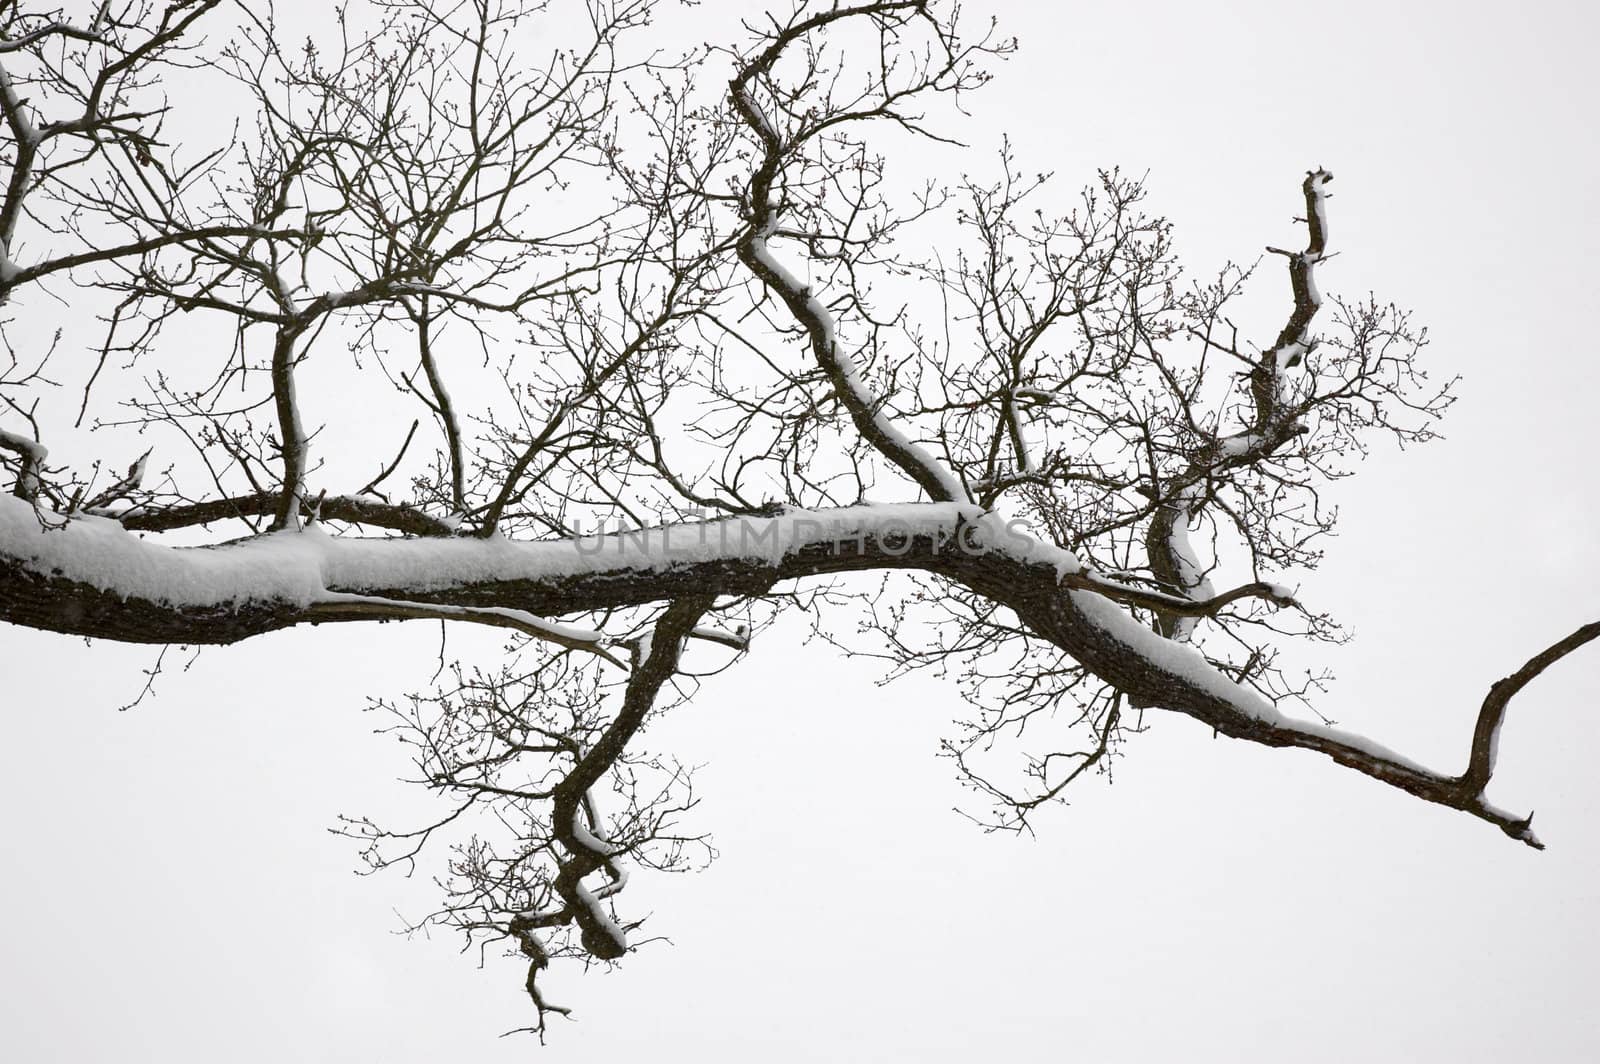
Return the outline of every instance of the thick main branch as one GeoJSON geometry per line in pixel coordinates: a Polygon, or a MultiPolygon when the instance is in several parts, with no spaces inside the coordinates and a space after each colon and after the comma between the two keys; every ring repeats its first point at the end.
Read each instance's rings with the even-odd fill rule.
{"type": "MultiPolygon", "coordinates": [[[[36,628],[133,642],[226,643],[294,625],[341,619],[327,604],[355,594],[367,600],[515,610],[542,617],[712,595],[760,596],[779,582],[854,571],[917,569],[945,577],[1013,610],[1027,627],[1135,701],[1195,716],[1221,733],[1269,746],[1307,748],[1423,799],[1469,812],[1536,846],[1527,822],[1486,803],[1479,768],[1461,776],[1434,772],[1360,736],[1292,719],[1209,664],[1199,652],[1160,636],[1111,600],[1072,555],[1006,527],[973,505],[937,504],[855,507],[669,527],[581,540],[527,542],[499,539],[372,539],[330,536],[318,528],[265,535],[211,548],[170,548],[140,540],[108,520],[84,518],[50,530],[23,500],[0,496],[0,620],[36,628]]],[[[345,613],[347,621],[382,616],[381,609],[345,613]]]]}

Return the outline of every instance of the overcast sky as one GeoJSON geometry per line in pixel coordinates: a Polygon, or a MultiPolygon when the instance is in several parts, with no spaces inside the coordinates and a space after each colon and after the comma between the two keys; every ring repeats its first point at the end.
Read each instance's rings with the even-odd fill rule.
{"type": "MultiPolygon", "coordinates": [[[[201,655],[187,675],[165,677],[158,698],[124,714],[151,652],[0,627],[6,769],[0,776],[7,872],[0,880],[0,1057],[14,1061],[616,1061],[641,1052],[663,1061],[1249,1060],[1600,1060],[1600,778],[1600,649],[1585,649],[1541,678],[1512,706],[1492,796],[1503,807],[1535,810],[1546,853],[1313,756],[1218,740],[1189,718],[1160,715],[1127,746],[1112,783],[1089,780],[1029,838],[983,836],[951,810],[967,798],[933,752],[959,696],[929,680],[876,687],[877,668],[798,641],[794,623],[766,633],[747,658],[651,735],[703,769],[697,825],[713,833],[722,858],[700,876],[639,879],[627,894],[661,936],[610,974],[557,965],[546,992],[575,1011],[546,1047],[498,1033],[530,1021],[519,963],[393,933],[432,898],[428,883],[353,876],[354,848],[325,831],[338,814],[405,808],[401,752],[360,709],[366,694],[395,694],[424,679],[439,648],[432,624],[288,632],[201,655]]],[[[970,169],[981,174],[1005,129],[1025,170],[1057,170],[1064,194],[1104,165],[1149,175],[1150,205],[1176,221],[1180,251],[1198,274],[1298,238],[1299,180],[1319,164],[1336,174],[1324,290],[1396,300],[1430,327],[1429,366],[1465,378],[1440,442],[1404,453],[1379,445],[1360,476],[1334,489],[1344,520],[1323,568],[1300,583],[1301,598],[1346,620],[1358,638],[1326,658],[1341,679],[1320,707],[1348,726],[1441,769],[1463,764],[1475,711],[1489,683],[1600,610],[1592,440],[1597,386],[1593,252],[1600,244],[1592,6],[1428,2],[1055,4],[968,0],[969,19],[994,14],[1023,47],[972,105],[970,169]]],[[[658,30],[666,43],[736,26],[731,5],[708,5],[658,30]]],[[[1282,319],[1272,299],[1246,331],[1269,341],[1282,319]]]]}

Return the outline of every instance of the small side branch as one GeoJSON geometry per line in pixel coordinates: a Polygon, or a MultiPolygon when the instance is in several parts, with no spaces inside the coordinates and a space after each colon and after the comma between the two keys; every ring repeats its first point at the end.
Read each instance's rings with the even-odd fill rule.
{"type": "Polygon", "coordinates": [[[720,628],[709,626],[698,626],[689,633],[690,638],[711,642],[742,652],[749,648],[750,630],[745,624],[739,624],[731,632],[720,628]]]}
{"type": "Polygon", "coordinates": [[[1093,591],[1114,601],[1155,610],[1175,617],[1196,618],[1213,616],[1230,604],[1248,598],[1264,599],[1279,607],[1290,607],[1299,605],[1292,593],[1280,585],[1261,581],[1254,582],[1203,598],[1187,598],[1122,583],[1092,570],[1066,574],[1062,580],[1064,586],[1093,591]]]}
{"type": "Polygon", "coordinates": [[[537,639],[570,649],[592,653],[620,668],[627,666],[608,650],[614,643],[603,633],[551,622],[525,611],[498,607],[469,607],[405,601],[372,596],[330,592],[307,608],[311,621],[438,619],[447,621],[454,620],[512,629],[537,639]]]}
{"type": "MultiPolygon", "coordinates": [[[[144,505],[106,515],[118,521],[129,531],[159,532],[223,521],[274,514],[281,500],[279,493],[258,493],[169,506],[144,505]]],[[[383,528],[417,536],[444,537],[454,534],[455,525],[414,508],[401,504],[387,504],[376,498],[340,495],[323,497],[317,501],[317,512],[321,521],[336,521],[383,528]]],[[[302,499],[302,513],[308,512],[302,499]]]]}
{"type": "Polygon", "coordinates": [[[300,501],[304,498],[307,444],[299,411],[295,385],[295,346],[301,331],[294,327],[285,327],[279,330],[274,346],[271,368],[274,401],[279,424],[280,445],[283,468],[283,484],[272,527],[276,529],[299,528],[300,501]]]}
{"type": "Polygon", "coordinates": [[[446,435],[447,451],[450,464],[452,503],[457,516],[465,511],[464,466],[461,431],[452,399],[445,385],[437,364],[433,347],[433,320],[430,316],[428,298],[423,296],[420,310],[412,316],[417,328],[419,358],[433,397],[432,406],[441,421],[446,435]]]}

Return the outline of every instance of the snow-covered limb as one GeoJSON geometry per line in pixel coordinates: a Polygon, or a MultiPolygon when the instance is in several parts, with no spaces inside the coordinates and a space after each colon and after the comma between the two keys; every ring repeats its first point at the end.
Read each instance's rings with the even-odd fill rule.
{"type": "Polygon", "coordinates": [[[32,185],[42,139],[25,101],[20,99],[9,71],[0,62],[0,114],[10,134],[11,148],[11,172],[6,183],[4,199],[0,201],[0,304],[6,301],[20,271],[12,259],[18,225],[23,215],[24,200],[32,185]]]}
{"type": "MultiPolygon", "coordinates": [[[[108,603],[148,603],[178,616],[187,611],[227,611],[241,621],[254,610],[272,610],[288,625],[311,619],[302,612],[335,591],[398,601],[521,608],[533,613],[560,612],[659,600],[667,589],[695,590],[685,575],[722,573],[707,587],[764,588],[787,573],[876,567],[932,538],[953,542],[962,526],[983,527],[1005,549],[1077,569],[1071,555],[1006,529],[976,507],[951,504],[878,504],[822,510],[792,509],[777,517],[695,522],[574,539],[528,541],[496,537],[382,538],[331,534],[321,526],[266,534],[208,548],[172,547],[138,537],[113,520],[87,515],[66,519],[38,512],[26,500],[0,498],[0,579],[8,591],[34,579],[62,580],[106,595],[108,603]],[[642,598],[628,586],[630,579],[654,587],[642,598]]],[[[207,640],[198,629],[192,642],[215,642],[257,634],[243,626],[207,640]]],[[[104,637],[131,638],[108,616],[104,637]]],[[[0,591],[0,619],[16,603],[0,591]]]]}
{"type": "Polygon", "coordinates": [[[606,858],[613,882],[601,891],[599,896],[603,897],[618,891],[626,884],[628,876],[620,859],[621,848],[612,844],[604,825],[598,802],[592,788],[583,795],[579,810],[574,812],[572,824],[573,839],[578,845],[594,855],[606,858]]]}
{"type": "MultiPolygon", "coordinates": [[[[1326,201],[1332,174],[1320,169],[1308,173],[1302,185],[1309,236],[1304,252],[1280,252],[1288,257],[1293,303],[1289,318],[1274,345],[1261,353],[1250,373],[1250,388],[1254,405],[1252,423],[1233,435],[1213,438],[1187,467],[1162,486],[1164,499],[1146,530],[1146,548],[1153,574],[1187,598],[1210,598],[1213,594],[1208,571],[1190,540],[1190,526],[1201,517],[1208,501],[1206,487],[1208,479],[1226,467],[1246,466],[1267,458],[1289,441],[1307,431],[1294,398],[1291,370],[1301,365],[1314,344],[1309,328],[1322,303],[1313,271],[1326,255],[1326,201]]],[[[1194,632],[1196,618],[1163,611],[1157,615],[1158,629],[1174,638],[1186,641],[1194,632]]]]}
{"type": "Polygon", "coordinates": [[[1013,401],[1006,401],[1003,405],[1003,414],[1014,449],[1018,457],[1022,472],[1025,476],[1036,474],[1039,470],[1038,464],[1035,460],[1025,438],[1022,423],[1013,401]]]}
{"type": "MultiPolygon", "coordinates": [[[[922,487],[936,501],[966,500],[967,494],[951,471],[898,429],[860,375],[853,359],[839,348],[831,314],[808,286],[783,267],[771,252],[767,242],[778,223],[779,205],[771,200],[764,207],[753,210],[750,228],[739,246],[741,257],[752,271],[776,292],[810,334],[812,350],[863,437],[922,487]]],[[[760,191],[753,183],[752,196],[760,191]]]]}
{"type": "MultiPolygon", "coordinates": [[[[19,97],[9,71],[0,64],[0,112],[4,117],[18,146],[30,152],[36,150],[42,138],[38,128],[28,111],[26,102],[19,97]]],[[[7,241],[12,234],[7,233],[7,241]]]]}
{"type": "MultiPolygon", "coordinates": [[[[1201,482],[1191,482],[1180,486],[1174,496],[1160,507],[1152,519],[1146,537],[1151,569],[1156,578],[1182,598],[1192,602],[1208,600],[1216,596],[1209,578],[1209,568],[1202,563],[1190,539],[1190,524],[1199,517],[1205,501],[1201,482]]],[[[1199,615],[1160,610],[1156,622],[1163,634],[1180,641],[1190,640],[1197,623],[1199,615]]]]}
{"type": "Polygon", "coordinates": [[[0,429],[0,449],[12,451],[19,456],[21,467],[13,487],[13,495],[19,499],[30,500],[37,496],[41,485],[40,477],[44,461],[48,455],[48,448],[32,438],[0,429]]]}
{"type": "Polygon", "coordinates": [[[608,838],[593,790],[610,772],[649,713],[662,687],[675,676],[682,644],[715,598],[703,595],[674,599],[658,619],[649,638],[638,641],[637,664],[626,688],[620,709],[593,746],[577,749],[574,765],[551,791],[553,837],[566,853],[550,886],[563,903],[558,909],[517,913],[505,925],[506,933],[518,940],[521,951],[530,961],[525,986],[543,1021],[544,1012],[569,1013],[567,1009],[548,1004],[537,980],[552,958],[538,930],[575,923],[583,949],[595,959],[616,960],[629,950],[628,930],[615,919],[607,903],[627,885],[628,875],[621,848],[608,838]],[[597,872],[604,872],[610,881],[597,888],[588,887],[583,880],[597,872]]]}
{"type": "MultiPolygon", "coordinates": [[[[573,80],[546,93],[540,64],[486,47],[489,23],[523,26],[538,0],[481,3],[476,47],[425,0],[437,29],[381,31],[333,64],[280,57],[273,33],[245,34],[227,56],[258,105],[260,142],[237,145],[247,170],[200,185],[226,190],[217,203],[74,201],[101,179],[58,181],[66,144],[36,152],[59,207],[131,242],[30,267],[0,258],[0,293],[50,272],[131,312],[100,350],[124,366],[161,364],[153,326],[192,312],[228,315],[244,333],[278,333],[269,375],[244,344],[157,386],[132,420],[176,439],[189,431],[212,480],[197,490],[201,465],[175,460],[157,491],[135,490],[139,470],[97,495],[50,469],[0,506],[0,619],[43,629],[157,643],[225,643],[296,625],[423,618],[496,626],[627,666],[627,683],[614,685],[584,655],[533,648],[496,668],[441,670],[440,691],[391,706],[418,737],[420,780],[491,823],[451,871],[442,923],[521,944],[540,1021],[551,1011],[535,979],[556,954],[615,959],[639,944],[625,861],[678,868],[687,771],[632,747],[691,638],[719,664],[745,648],[749,633],[719,628],[711,604],[768,599],[756,608],[894,591],[896,568],[929,574],[906,601],[861,596],[893,637],[934,616],[930,655],[971,650],[979,672],[1013,649],[1002,681],[1026,688],[1030,716],[1075,703],[1097,742],[1035,760],[1044,797],[1111,756],[1123,706],[1168,707],[1235,738],[1309,750],[1533,841],[1525,823],[1483,802],[1503,707],[1481,716],[1466,774],[1445,776],[1362,737],[1296,718],[1248,685],[1274,689],[1264,646],[1244,666],[1216,665],[1182,641],[1202,616],[1236,633],[1293,594],[1270,583],[1210,587],[1211,551],[1191,536],[1232,516],[1258,573],[1295,572],[1297,498],[1253,490],[1318,450],[1284,447],[1304,423],[1327,427],[1303,379],[1325,235],[1326,174],[1306,184],[1312,250],[1290,254],[1299,326],[1261,358],[1262,402],[1225,430],[1194,410],[1217,375],[1168,359],[1183,322],[1213,325],[1234,288],[1177,295],[1166,221],[1133,214],[1138,185],[1102,175],[1106,200],[1013,230],[1024,256],[988,255],[996,276],[974,288],[979,318],[914,299],[900,305],[899,288],[935,278],[949,296],[968,269],[923,268],[901,238],[942,193],[901,200],[874,150],[845,125],[883,118],[920,131],[919,95],[964,92],[960,56],[1008,50],[961,43],[950,5],[915,0],[799,5],[741,56],[724,122],[653,64],[628,85],[598,25],[594,66],[560,45],[573,80]],[[381,387],[399,329],[422,370],[399,374],[443,423],[441,454],[343,452],[356,443],[391,450],[387,429],[361,440],[366,411],[340,409],[323,436],[295,404],[296,361],[322,355],[340,319],[357,335],[356,369],[381,387]],[[476,412],[457,405],[482,391],[455,379],[430,307],[483,342],[482,377],[501,375],[507,391],[476,412]],[[541,543],[514,538],[693,503],[729,519],[541,543]],[[306,437],[344,469],[379,476],[353,495],[318,496],[306,437]],[[570,623],[576,617],[660,618],[643,637],[620,640],[570,623]],[[171,548],[154,533],[244,517],[204,548],[171,548]],[[899,507],[865,504],[885,473],[933,501],[899,507]],[[875,76],[862,83],[833,54],[846,39],[864,40],[875,76]],[[333,194],[350,180],[401,203],[405,217],[333,194]],[[1007,490],[1037,536],[1019,534],[987,506],[1007,490]],[[430,514],[369,495],[392,474],[430,514]],[[594,801],[609,785],[627,804],[603,822],[594,801]],[[258,413],[276,403],[282,468],[258,413]],[[227,540],[260,515],[273,517],[272,533],[227,540]],[[857,496],[859,507],[786,511],[776,498],[817,507],[857,496]],[[807,34],[857,14],[859,34],[807,34]],[[741,335],[751,321],[778,326],[780,338],[741,335]],[[755,170],[728,193],[727,166],[755,170]],[[550,150],[520,150],[536,126],[550,150]],[[279,88],[309,106],[277,109],[279,88]],[[1137,537],[1154,527],[1148,565],[1137,537]]],[[[150,130],[88,130],[95,162],[159,184],[182,172],[156,141],[150,130]]],[[[43,78],[16,76],[32,125],[10,138],[25,156],[65,97],[43,78]]],[[[599,14],[643,21],[653,0],[624,0],[599,14]]],[[[1016,704],[966,689],[977,715],[1016,704]]],[[[178,0],[171,16],[220,0],[178,0]]]]}
{"type": "MultiPolygon", "coordinates": [[[[569,853],[552,885],[566,903],[566,914],[579,926],[582,945],[591,955],[603,959],[617,959],[629,948],[625,931],[608,913],[602,899],[620,890],[626,875],[616,867],[616,848],[583,825],[583,817],[594,809],[591,789],[608,774],[650,712],[662,687],[675,675],[683,641],[714,602],[715,596],[702,595],[673,599],[656,623],[647,649],[638,655],[638,664],[631,675],[620,708],[597,742],[580,756],[571,771],[553,788],[553,823],[555,837],[569,853]],[[610,868],[613,888],[598,895],[583,885],[584,877],[603,868],[610,868]]],[[[591,826],[599,828],[597,813],[591,826]]]]}
{"type": "Polygon", "coordinates": [[[915,482],[935,501],[968,501],[968,493],[951,470],[899,430],[861,376],[853,358],[839,346],[832,314],[806,283],[787,269],[771,252],[770,241],[778,229],[782,210],[781,175],[785,157],[801,145],[785,141],[755,98],[753,86],[768,75],[787,45],[830,23],[864,13],[878,17],[925,8],[925,0],[898,3],[875,3],[853,8],[835,7],[776,32],[770,45],[745,64],[729,85],[735,110],[756,135],[764,152],[744,194],[750,216],[736,247],[741,261],[782,300],[790,313],[806,331],[813,354],[863,439],[915,482]]]}
{"type": "Polygon", "coordinates": [[[151,451],[149,449],[131,464],[126,475],[82,504],[82,510],[93,513],[100,512],[112,503],[138,489],[142,483],[151,451]]]}
{"type": "Polygon", "coordinates": [[[1026,400],[1038,405],[1054,405],[1062,401],[1062,392],[1057,389],[1045,389],[1033,386],[1015,388],[1012,393],[1015,398],[1026,400]]]}
{"type": "Polygon", "coordinates": [[[1196,650],[1133,622],[1105,598],[1074,590],[1067,605],[1052,608],[1042,617],[1022,614],[1036,630],[1049,631],[1071,615],[1100,628],[1108,640],[1073,640],[1072,654],[1096,674],[1140,702],[1182,712],[1211,726],[1219,733],[1273,747],[1292,747],[1318,752],[1343,765],[1430,802],[1460,810],[1499,827],[1505,834],[1534,848],[1544,848],[1531,829],[1531,816],[1518,816],[1488,803],[1482,791],[1492,769],[1494,743],[1508,699],[1542,669],[1600,634],[1600,623],[1586,626],[1532,660],[1521,671],[1494,687],[1480,714],[1467,771],[1458,776],[1431,770],[1364,736],[1286,716],[1259,695],[1220,673],[1196,650]]]}
{"type": "MultiPolygon", "coordinates": [[[[211,548],[172,548],[139,539],[111,521],[85,516],[47,530],[31,504],[0,496],[0,620],[39,628],[133,641],[201,644],[232,641],[292,625],[330,619],[330,592],[404,603],[399,609],[463,609],[460,620],[533,617],[663,601],[673,602],[648,641],[640,641],[623,716],[643,713],[676,662],[680,640],[694,631],[715,596],[765,594],[776,582],[849,571],[919,569],[941,575],[1010,608],[1031,631],[1137,702],[1191,715],[1222,733],[1266,745],[1306,748],[1430,801],[1471,812],[1530,842],[1520,820],[1491,807],[1459,777],[1430,771],[1363,737],[1288,717],[1260,695],[1217,670],[1197,650],[1166,638],[1111,600],[1132,593],[1095,584],[1070,553],[1031,538],[972,507],[953,504],[872,505],[827,511],[791,511],[779,517],[672,526],[591,541],[522,542],[504,539],[373,539],[329,535],[317,525],[301,532],[278,532],[211,548]],[[674,613],[680,601],[701,603],[689,621],[674,613]],[[732,526],[745,534],[718,538],[707,530],[732,526]]],[[[597,768],[571,777],[573,805],[600,776],[597,768]]],[[[584,763],[616,757],[604,737],[584,763]]]]}
{"type": "Polygon", "coordinates": [[[1300,364],[1314,344],[1309,325],[1322,305],[1322,299],[1315,277],[1315,268],[1327,256],[1327,226],[1326,201],[1330,195],[1327,187],[1334,177],[1327,170],[1319,169],[1308,173],[1302,185],[1309,233],[1307,245],[1303,251],[1289,252],[1274,248],[1267,249],[1288,258],[1293,302],[1291,315],[1273,346],[1263,353],[1251,378],[1257,406],[1255,432],[1266,433],[1273,421],[1283,418],[1294,401],[1288,371],[1300,364]]]}
{"type": "Polygon", "coordinates": [[[22,203],[34,181],[34,166],[38,159],[38,127],[27,111],[27,104],[19,98],[9,70],[0,61],[0,115],[11,135],[11,173],[6,184],[5,197],[0,202],[0,303],[9,298],[19,270],[11,256],[16,240],[16,228],[22,217],[22,203]]]}
{"type": "MultiPolygon", "coordinates": [[[[885,632],[915,653],[1001,676],[961,685],[980,731],[1024,699],[1027,717],[1092,729],[1094,741],[1030,759],[1044,800],[1113,754],[1125,706],[1164,707],[1251,743],[1311,750],[1434,803],[1468,811],[1532,844],[1527,823],[1483,801],[1509,688],[1496,685],[1461,777],[1439,773],[1361,736],[1300,719],[1250,686],[1276,692],[1270,644],[1247,645],[1248,662],[1217,665],[1183,642],[1203,616],[1231,638],[1294,595],[1270,583],[1211,587],[1206,536],[1230,517],[1257,573],[1293,572],[1321,518],[1296,519],[1317,481],[1320,435],[1289,448],[1290,437],[1369,401],[1319,398],[1303,362],[1326,381],[1341,349],[1359,362],[1380,324],[1310,355],[1326,226],[1326,174],[1305,184],[1312,248],[1290,254],[1295,327],[1259,359],[1258,404],[1224,426],[1194,408],[1219,389],[1214,367],[1180,365],[1169,341],[1197,322],[1208,345],[1234,285],[1181,294],[1165,221],[1134,214],[1138,185],[1101,175],[1106,200],[1006,230],[1027,250],[923,268],[901,238],[938,189],[908,206],[867,142],[832,130],[885,116],[915,130],[925,109],[902,101],[961,84],[944,59],[964,52],[945,3],[797,5],[751,49],[722,122],[656,67],[616,86],[603,32],[593,97],[518,99],[515,77],[548,68],[476,53],[514,80],[467,76],[472,34],[374,39],[354,62],[259,79],[263,143],[240,145],[250,168],[239,203],[156,221],[99,217],[93,230],[170,234],[190,217],[252,220],[260,231],[109,249],[134,258],[62,279],[128,297],[140,323],[194,311],[231,314],[243,331],[279,334],[270,377],[246,347],[159,390],[139,421],[176,439],[196,423],[212,486],[194,487],[201,465],[175,461],[159,489],[92,498],[81,516],[53,469],[30,507],[0,499],[0,620],[58,631],[161,643],[230,642],[293,625],[428,618],[499,627],[627,665],[627,684],[612,685],[583,655],[532,648],[497,667],[441,670],[440,691],[391,707],[414,720],[421,780],[491,825],[450,877],[443,923],[521,945],[540,1022],[552,1010],[536,980],[555,954],[615,959],[640,943],[625,863],[679,867],[680,766],[631,747],[691,638],[720,643],[687,651],[725,664],[749,637],[717,628],[712,602],[827,603],[859,594],[885,632]],[[394,453],[387,433],[393,411],[342,410],[321,437],[295,406],[295,360],[324,357],[312,321],[352,325],[359,371],[380,388],[400,329],[422,372],[399,373],[443,423],[442,454],[394,453]],[[456,405],[481,391],[451,377],[450,351],[430,349],[430,305],[484,342],[479,376],[501,375],[507,391],[476,412],[456,405]],[[578,539],[518,540],[658,505],[678,516],[692,503],[733,518],[578,539]],[[484,153],[483,127],[545,112],[551,159],[484,153]],[[274,532],[199,548],[171,548],[151,533],[267,514],[274,532]],[[320,496],[304,450],[307,435],[344,470],[380,476],[354,495],[320,496]],[[914,298],[900,306],[900,286],[936,282],[947,296],[984,268],[996,275],[971,289],[978,315],[914,298]],[[660,617],[646,636],[622,641],[563,621],[578,617],[660,617]],[[323,194],[350,179],[406,200],[402,225],[386,210],[323,194]],[[934,501],[895,508],[864,503],[885,473],[934,501]],[[860,82],[833,55],[848,40],[864,40],[876,77],[860,82]],[[392,472],[430,514],[368,496],[392,472]],[[1019,535],[987,506],[1007,490],[1037,536],[1019,535]],[[356,119],[323,121],[314,106],[279,115],[277,89],[356,119]],[[533,292],[561,294],[508,328],[488,312],[522,310],[533,292]],[[277,401],[282,471],[257,413],[277,401]],[[366,143],[311,158],[344,125],[366,143]],[[627,804],[603,822],[593,800],[610,786],[627,804]],[[512,181],[495,193],[495,171],[538,174],[523,196],[512,181]],[[858,13],[860,33],[801,36],[858,13]],[[896,568],[929,575],[899,602],[896,568]],[[860,507],[784,511],[776,498],[817,507],[861,497],[860,507]],[[268,226],[303,220],[304,231],[272,243],[268,226]],[[756,170],[729,193],[726,167],[756,170]],[[601,213],[570,218],[593,193],[601,213]]],[[[147,163],[116,136],[94,142],[133,177],[174,174],[167,151],[147,163]]],[[[118,334],[147,367],[166,343],[118,334]]],[[[0,293],[28,275],[0,258],[0,293]]],[[[511,0],[508,25],[542,4],[511,0]]],[[[563,45],[557,65],[589,70],[563,45]]],[[[1316,614],[1286,618],[1320,635],[1316,614]]]]}
{"type": "Polygon", "coordinates": [[[730,632],[713,626],[698,626],[690,632],[690,638],[714,642],[741,651],[748,649],[750,638],[750,631],[747,625],[739,624],[730,632]]]}

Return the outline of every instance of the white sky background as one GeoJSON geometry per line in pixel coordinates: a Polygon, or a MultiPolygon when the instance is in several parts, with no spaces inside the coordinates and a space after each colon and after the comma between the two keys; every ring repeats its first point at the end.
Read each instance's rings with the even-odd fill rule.
{"type": "MultiPolygon", "coordinates": [[[[202,654],[188,675],[164,677],[158,699],[122,714],[151,652],[0,628],[6,766],[0,777],[6,872],[0,883],[0,1057],[14,1061],[609,1061],[645,1051],[655,1060],[950,1061],[1046,1054],[1084,1060],[1591,1060],[1600,1057],[1600,797],[1599,648],[1563,661],[1513,703],[1492,798],[1511,809],[1534,809],[1548,852],[1534,853],[1468,816],[1428,805],[1314,756],[1216,740],[1190,719],[1158,714],[1105,781],[1080,781],[1072,805],[1040,818],[1038,839],[983,836],[949,810],[967,799],[933,751],[959,697],[928,679],[876,688],[877,668],[773,631],[651,738],[700,763],[698,825],[714,833],[722,858],[704,875],[636,880],[623,903],[675,943],[647,947],[611,974],[555,967],[546,992],[576,1011],[545,1047],[498,1033],[531,1020],[520,963],[491,956],[484,971],[449,938],[408,942],[391,932],[431,899],[428,883],[353,877],[354,847],[324,831],[337,815],[405,808],[401,753],[359,710],[366,694],[396,694],[425,680],[438,646],[434,624],[293,631],[202,654]]],[[[1300,239],[1298,182],[1310,166],[1333,170],[1333,260],[1318,273],[1324,291],[1395,299],[1431,328],[1430,368],[1465,377],[1440,442],[1404,454],[1380,445],[1360,476],[1335,488],[1343,532],[1300,595],[1351,624],[1358,640],[1326,655],[1341,681],[1319,705],[1342,723],[1440,768],[1463,764],[1475,711],[1489,683],[1600,610],[1590,432],[1597,389],[1592,253],[1600,243],[1591,45],[1600,21],[1587,5],[1546,3],[1509,19],[1502,4],[1041,4],[973,1],[968,18],[997,14],[1023,47],[972,105],[968,169],[984,174],[1005,129],[1023,170],[1057,170],[1063,197],[1105,165],[1149,173],[1150,206],[1178,222],[1179,250],[1196,273],[1300,239]]],[[[1268,263],[1248,335],[1269,342],[1282,323],[1288,285],[1268,263]]],[[[664,6],[660,36],[687,43],[731,15],[708,4],[685,29],[664,6]]]]}

